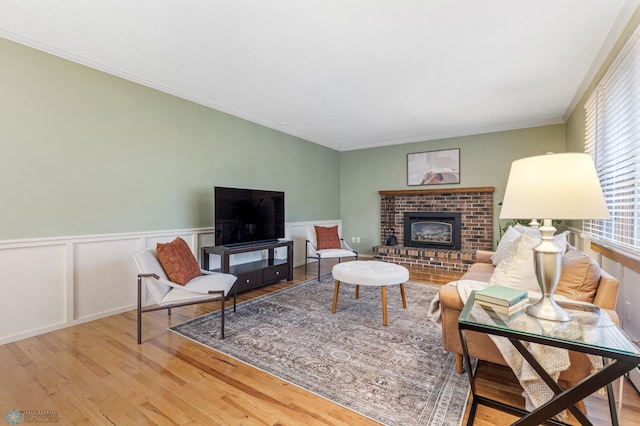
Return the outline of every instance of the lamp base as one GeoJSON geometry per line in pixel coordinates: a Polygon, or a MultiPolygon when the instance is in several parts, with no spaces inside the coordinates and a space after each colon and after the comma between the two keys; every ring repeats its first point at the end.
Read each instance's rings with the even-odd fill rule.
{"type": "Polygon", "coordinates": [[[562,269],[562,257],[564,250],[555,245],[553,240],[556,229],[552,225],[551,219],[544,219],[543,225],[540,229],[541,237],[541,242],[533,248],[534,256],[534,267],[536,276],[542,295],[541,299],[533,305],[527,307],[526,312],[530,315],[543,319],[564,322],[572,320],[570,314],[560,307],[553,299],[553,294],[558,284],[562,269]]]}
{"type": "Polygon", "coordinates": [[[526,306],[525,312],[530,315],[538,318],[555,321],[564,322],[571,321],[571,315],[557,304],[550,295],[544,295],[539,301],[532,305],[526,306]]]}

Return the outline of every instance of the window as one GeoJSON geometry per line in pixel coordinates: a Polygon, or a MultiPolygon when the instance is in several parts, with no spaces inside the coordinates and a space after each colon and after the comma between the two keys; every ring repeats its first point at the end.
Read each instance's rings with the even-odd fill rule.
{"type": "Polygon", "coordinates": [[[593,220],[584,222],[585,236],[599,244],[631,256],[636,259],[640,258],[640,192],[639,188],[640,176],[640,33],[638,28],[602,79],[585,105],[585,151],[593,157],[611,217],[611,220],[593,220]]]}

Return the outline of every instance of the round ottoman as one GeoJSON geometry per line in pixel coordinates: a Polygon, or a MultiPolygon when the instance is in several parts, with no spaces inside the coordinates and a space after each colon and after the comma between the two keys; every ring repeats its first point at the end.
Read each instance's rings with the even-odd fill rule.
{"type": "Polygon", "coordinates": [[[378,261],[350,261],[337,264],[332,269],[333,276],[336,281],[335,286],[332,310],[333,315],[336,311],[340,282],[355,284],[356,286],[355,299],[359,297],[359,285],[380,287],[383,319],[383,325],[387,326],[387,315],[386,286],[393,285],[400,285],[403,308],[406,308],[406,298],[403,284],[409,279],[409,272],[405,267],[395,264],[378,261]]]}

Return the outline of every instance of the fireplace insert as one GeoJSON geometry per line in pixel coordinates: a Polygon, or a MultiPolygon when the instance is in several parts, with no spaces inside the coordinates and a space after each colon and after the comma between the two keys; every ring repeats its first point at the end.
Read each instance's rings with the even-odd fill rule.
{"type": "Polygon", "coordinates": [[[421,247],[454,250],[460,250],[461,244],[461,214],[450,212],[405,212],[404,217],[404,246],[415,247],[421,247]]]}

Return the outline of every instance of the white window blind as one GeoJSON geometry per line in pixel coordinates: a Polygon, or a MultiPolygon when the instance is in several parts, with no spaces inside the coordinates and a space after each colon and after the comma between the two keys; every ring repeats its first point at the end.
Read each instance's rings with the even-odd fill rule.
{"type": "Polygon", "coordinates": [[[640,257],[640,145],[640,30],[637,30],[606,73],[585,105],[585,151],[593,157],[611,217],[611,220],[593,220],[584,222],[585,236],[604,246],[629,254],[635,258],[640,257]]]}

